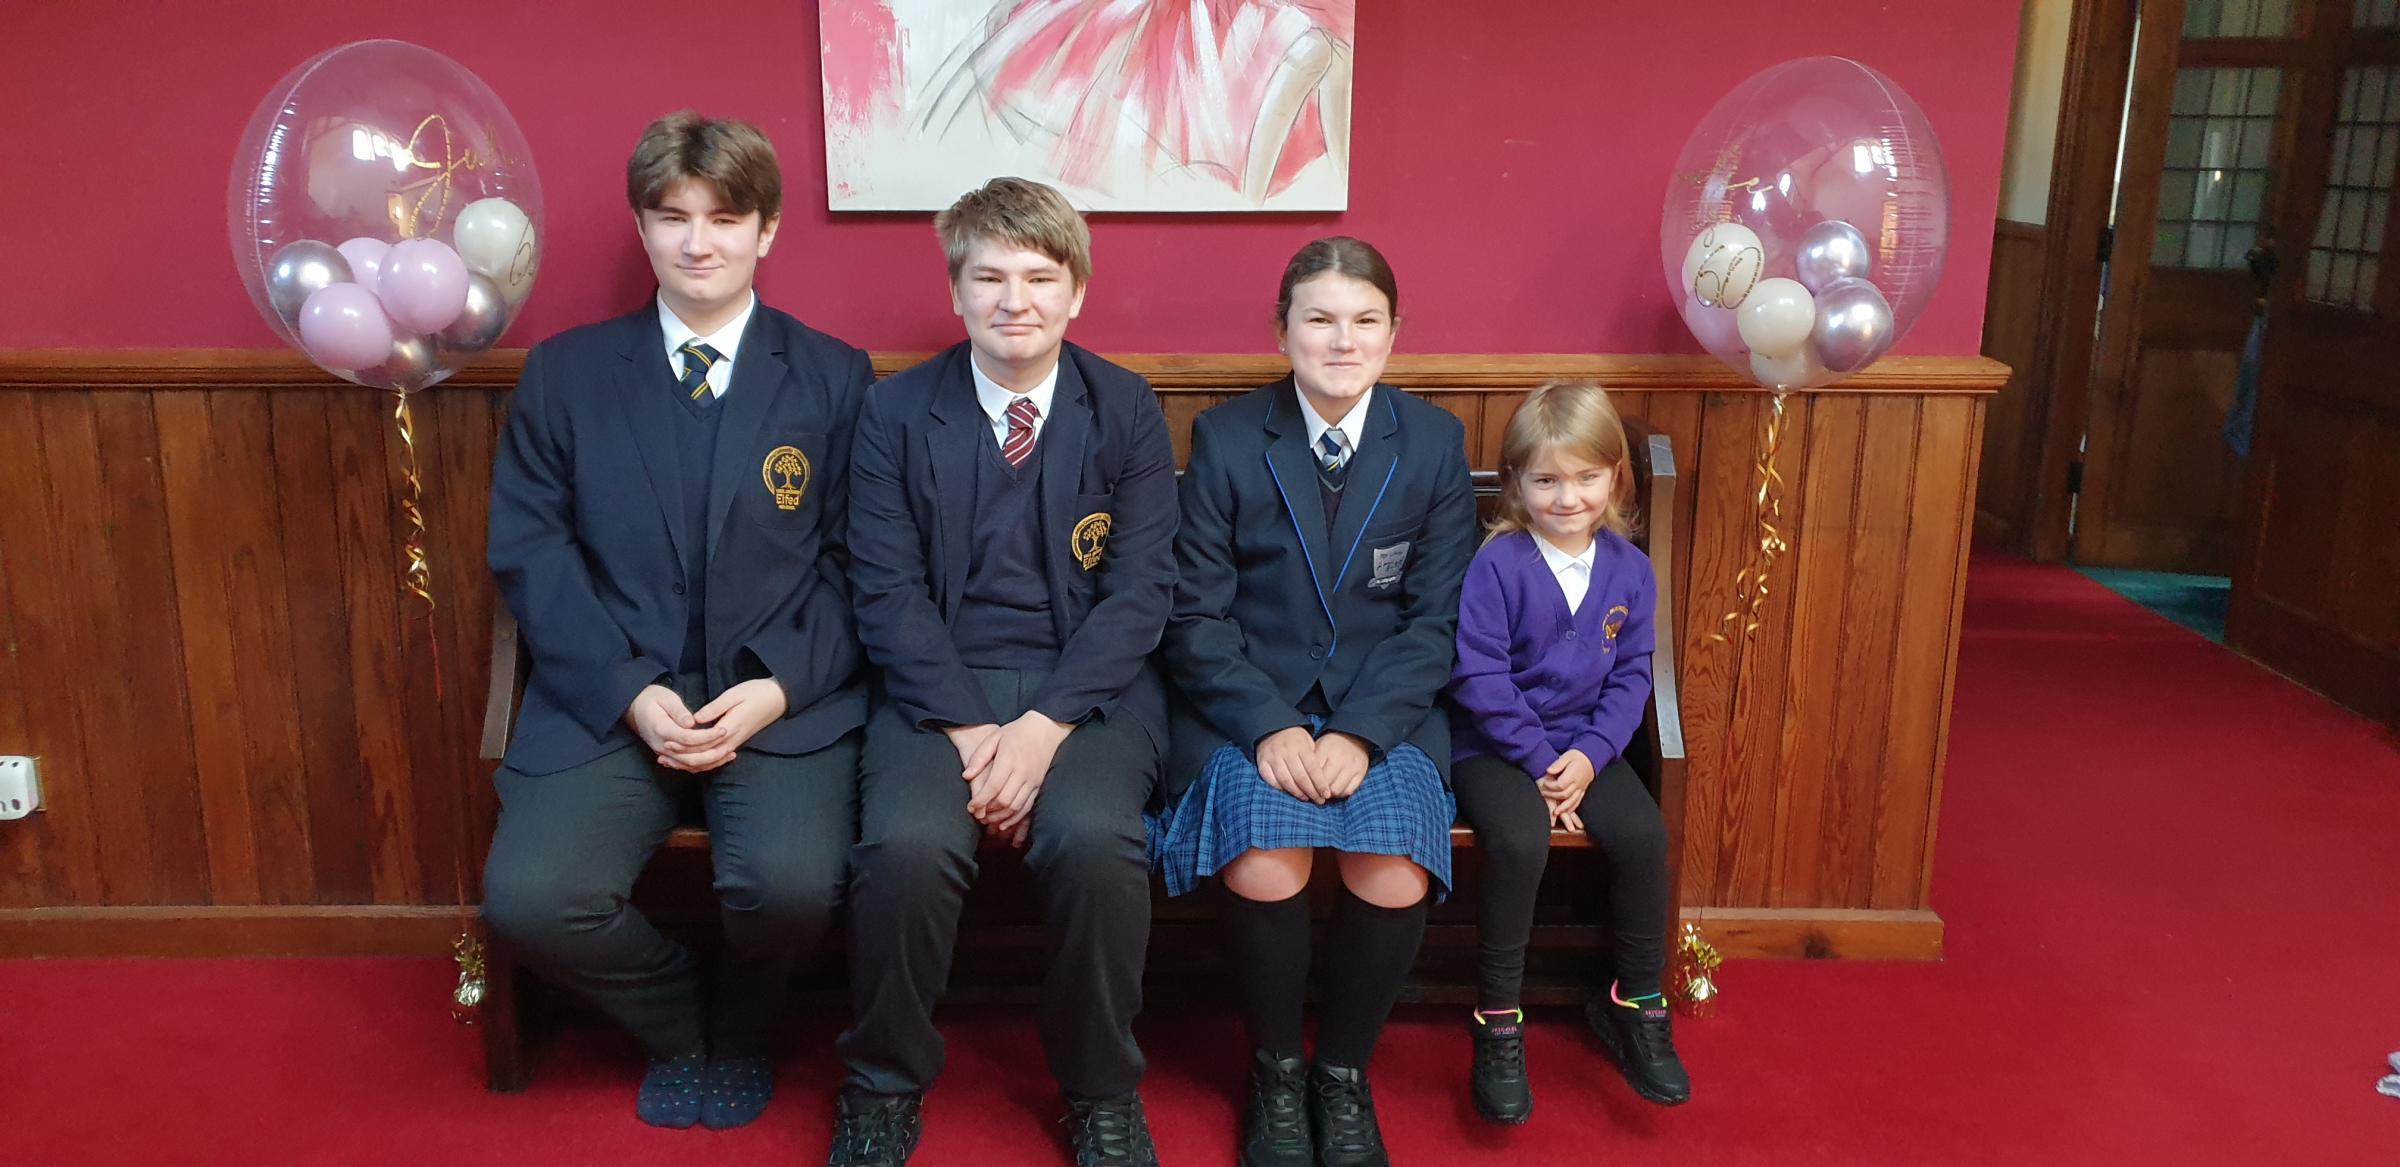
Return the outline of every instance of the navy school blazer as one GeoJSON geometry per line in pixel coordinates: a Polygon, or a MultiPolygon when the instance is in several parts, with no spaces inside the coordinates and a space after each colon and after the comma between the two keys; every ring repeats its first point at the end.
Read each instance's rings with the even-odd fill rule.
{"type": "Polygon", "coordinates": [[[673,383],[654,301],[635,312],[558,335],[532,348],[512,400],[494,466],[487,560],[532,657],[531,677],[505,764],[530,775],[563,770],[636,740],[622,715],[643,687],[673,675],[688,627],[682,548],[704,538],[707,547],[706,684],[712,697],[742,679],[770,676],[784,688],[788,711],[745,747],[775,754],[809,753],[865,723],[866,695],[848,597],[846,543],[848,460],[857,413],[873,377],[867,354],[761,303],[747,323],[722,408],[705,531],[686,530],[673,383]]]}
{"type": "MultiPolygon", "coordinates": [[[[1172,604],[1175,574],[1173,540],[1178,521],[1173,450],[1155,393],[1144,378],[1070,343],[1062,349],[1056,389],[1033,456],[1040,458],[1043,560],[1061,656],[1031,708],[1065,724],[1124,711],[1140,720],[1156,745],[1167,739],[1163,685],[1149,663],[1172,604]]],[[[873,388],[863,409],[851,464],[851,578],[859,636],[881,675],[884,695],[912,725],[923,728],[996,722],[998,715],[959,657],[951,634],[968,581],[975,461],[988,443],[991,423],[976,398],[969,344],[962,342],[873,388]]]]}
{"type": "Polygon", "coordinates": [[[1319,683],[1333,711],[1324,730],[1352,733],[1383,753],[1405,742],[1416,744],[1447,774],[1451,754],[1446,715],[1434,705],[1454,664],[1458,592],[1479,537],[1462,423],[1449,413],[1385,383],[1374,386],[1363,440],[1347,472],[1344,500],[1329,531],[1298,391],[1289,377],[1201,413],[1193,428],[1190,463],[1181,485],[1183,523],[1176,542],[1179,582],[1164,655],[1177,692],[1163,786],[1171,799],[1195,780],[1216,748],[1230,742],[1251,753],[1267,734],[1306,723],[1296,706],[1319,683]]]}

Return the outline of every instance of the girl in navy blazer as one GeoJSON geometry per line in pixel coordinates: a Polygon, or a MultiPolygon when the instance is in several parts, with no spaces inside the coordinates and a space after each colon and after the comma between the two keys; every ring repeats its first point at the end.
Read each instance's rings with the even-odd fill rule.
{"type": "Polygon", "coordinates": [[[1663,815],[1621,753],[1641,724],[1651,685],[1655,580],[1648,558],[1627,540],[1633,497],[1624,425],[1603,389],[1587,382],[1542,385],[1521,405],[1503,437],[1503,500],[1490,537],[1470,565],[1462,592],[1452,696],[1456,704],[1454,787],[1462,818],[1475,829],[1486,859],[1481,890],[1479,1004],[1472,1020],[1471,1094],[1478,1111],[1493,1122],[1520,1123],[1530,1116],[1519,997],[1535,901],[1552,827],[1585,831],[1605,859],[1613,928],[1615,982],[1587,1004],[1586,1018],[1641,1095],[1668,1106],[1688,1099],[1690,1083],[1672,1045],[1668,1011],[1660,990],[1667,922],[1667,841],[1663,815]]]}
{"type": "Polygon", "coordinates": [[[1379,381],[1397,326],[1395,280],[1380,253],[1360,240],[1340,237],[1312,241],[1293,258],[1282,279],[1275,324],[1292,376],[1200,414],[1194,426],[1176,547],[1179,579],[1164,658],[1181,697],[1171,719],[1167,809],[1155,821],[1157,858],[1174,895],[1215,874],[1227,887],[1227,962],[1239,982],[1254,1050],[1240,1161],[1248,1165],[1355,1167],[1387,1163],[1364,1070],[1421,941],[1429,891],[1449,885],[1453,801],[1446,787],[1448,724],[1434,703],[1452,668],[1458,589],[1477,534],[1462,424],[1450,414],[1379,381]],[[1316,1063],[1303,1063],[1302,1013],[1312,944],[1305,889],[1318,850],[1332,850],[1343,887],[1330,931],[1316,1063]]]}

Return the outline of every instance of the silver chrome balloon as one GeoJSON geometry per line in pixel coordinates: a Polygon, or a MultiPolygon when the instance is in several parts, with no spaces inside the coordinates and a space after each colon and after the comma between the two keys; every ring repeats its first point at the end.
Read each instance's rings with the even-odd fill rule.
{"type": "Polygon", "coordinates": [[[1873,256],[1863,235],[1846,221],[1828,220],[1812,225],[1803,233],[1795,256],[1796,278],[1813,293],[1822,291],[1840,279],[1868,279],[1873,256]]]}
{"type": "Polygon", "coordinates": [[[434,380],[437,366],[435,349],[429,338],[421,335],[406,334],[396,337],[389,357],[384,364],[373,370],[364,371],[360,382],[374,387],[392,389],[404,394],[425,388],[434,380]]]}
{"type": "Polygon", "coordinates": [[[310,294],[331,284],[352,282],[353,274],[349,264],[334,246],[314,240],[297,240],[275,251],[265,275],[265,286],[271,306],[287,325],[295,324],[302,307],[310,294]]]}
{"type": "Polygon", "coordinates": [[[1895,318],[1888,301],[1872,283],[1862,279],[1835,280],[1815,296],[1816,321],[1811,339],[1820,362],[1829,370],[1844,373],[1854,372],[1879,358],[1896,340],[1895,318]]]}
{"type": "Polygon", "coordinates": [[[440,346],[446,351],[460,353],[482,352],[495,344],[509,323],[510,308],[500,287],[484,274],[469,272],[465,305],[457,319],[439,333],[440,346]]]}

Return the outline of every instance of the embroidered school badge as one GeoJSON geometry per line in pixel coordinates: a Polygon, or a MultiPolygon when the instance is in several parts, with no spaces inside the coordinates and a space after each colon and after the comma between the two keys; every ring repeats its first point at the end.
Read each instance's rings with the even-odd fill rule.
{"type": "Polygon", "coordinates": [[[1071,550],[1082,567],[1088,571],[1095,569],[1102,558],[1106,539],[1112,526],[1112,516],[1105,512],[1095,512],[1078,521],[1073,529],[1071,537],[1071,550]]]}
{"type": "Polygon", "coordinates": [[[1373,549],[1371,555],[1371,573],[1367,585],[1368,591],[1383,591],[1397,586],[1401,581],[1411,543],[1406,540],[1387,547],[1373,549]]]}
{"type": "Polygon", "coordinates": [[[1603,629],[1606,639],[1612,643],[1617,637],[1626,620],[1629,616],[1629,608],[1624,605],[1614,605],[1604,614],[1603,629]]]}
{"type": "Polygon", "coordinates": [[[797,448],[789,445],[777,447],[768,454],[762,464],[762,477],[778,508],[784,511],[796,510],[804,498],[811,475],[811,466],[805,454],[797,448]]]}

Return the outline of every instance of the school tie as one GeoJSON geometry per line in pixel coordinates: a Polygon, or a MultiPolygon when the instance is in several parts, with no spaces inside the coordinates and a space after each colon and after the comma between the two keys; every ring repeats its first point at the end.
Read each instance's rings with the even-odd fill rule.
{"type": "Polygon", "coordinates": [[[1008,405],[1005,415],[1008,427],[1001,449],[1002,456],[1012,468],[1019,467],[1029,455],[1035,443],[1035,424],[1039,416],[1039,409],[1029,396],[1019,395],[1008,405]]]}
{"type": "Polygon", "coordinates": [[[715,364],[722,359],[722,354],[709,345],[695,340],[685,343],[677,352],[683,357],[683,370],[678,384],[691,401],[708,404],[714,399],[708,393],[708,374],[715,364]]]}
{"type": "Polygon", "coordinates": [[[1345,432],[1337,428],[1327,428],[1317,444],[1319,465],[1327,475],[1338,475],[1345,465],[1349,451],[1349,445],[1345,432]]]}

